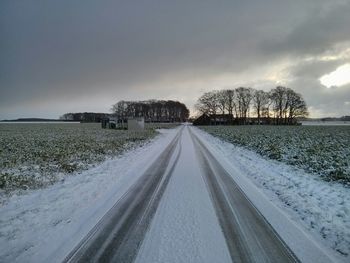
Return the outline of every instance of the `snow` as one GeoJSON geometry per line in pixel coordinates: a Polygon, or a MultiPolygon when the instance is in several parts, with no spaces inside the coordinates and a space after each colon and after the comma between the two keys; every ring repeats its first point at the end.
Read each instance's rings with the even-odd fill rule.
{"type": "MultiPolygon", "coordinates": [[[[61,262],[64,257],[89,231],[108,210],[144,172],[174,137],[178,129],[162,130],[160,135],[146,145],[128,152],[121,157],[109,160],[93,168],[69,177],[64,181],[43,189],[28,191],[26,195],[12,196],[0,209],[0,262],[61,262]]],[[[311,262],[348,261],[350,251],[350,189],[339,184],[322,181],[317,177],[282,163],[263,158],[255,153],[216,138],[196,128],[191,127],[255,205],[302,262],[311,262]]],[[[181,152],[172,176],[151,224],[136,260],[142,262],[231,262],[228,249],[207,190],[197,163],[195,150],[187,129],[184,129],[181,141],[181,152]]]]}
{"type": "Polygon", "coordinates": [[[0,262],[60,262],[63,258],[87,233],[116,201],[143,173],[149,164],[156,159],[161,152],[175,136],[177,129],[159,131],[162,133],[145,146],[130,151],[118,158],[109,160],[93,168],[69,177],[64,181],[43,189],[31,191],[24,195],[19,196],[13,195],[0,209],[0,262]]]}
{"type": "MultiPolygon", "coordinates": [[[[339,261],[348,261],[350,250],[350,189],[336,183],[325,182],[318,177],[288,165],[262,157],[253,152],[218,139],[201,130],[194,128],[197,133],[215,155],[221,163],[264,216],[292,249],[304,263],[314,257],[312,249],[316,254],[319,248],[329,257],[339,261]],[[305,234],[310,237],[305,240],[305,234]]],[[[318,262],[324,262],[325,259],[321,253],[318,262]]]]}
{"type": "Polygon", "coordinates": [[[302,125],[303,125],[310,126],[308,125],[317,126],[337,126],[350,125],[350,121],[326,121],[314,120],[312,121],[301,121],[302,125]]]}
{"type": "Polygon", "coordinates": [[[350,164],[349,160],[350,152],[350,126],[283,126],[245,125],[239,125],[237,126],[206,126],[200,128],[207,132],[226,141],[259,153],[260,155],[292,165],[302,169],[309,173],[318,174],[326,180],[333,181],[338,181],[350,185],[350,164]]]}
{"type": "Polygon", "coordinates": [[[64,179],[72,173],[75,172],[89,169],[109,158],[115,157],[130,149],[146,142],[157,134],[151,129],[146,129],[141,132],[134,132],[123,130],[101,129],[100,123],[83,123],[78,125],[73,123],[49,124],[32,123],[30,124],[4,124],[0,125],[0,203],[7,199],[8,196],[15,193],[18,194],[29,189],[36,189],[45,187],[64,179]]]}
{"type": "Polygon", "coordinates": [[[143,243],[137,257],[136,262],[150,262],[154,263],[161,262],[199,262],[203,263],[208,262],[231,262],[227,246],[217,218],[204,181],[201,174],[192,140],[187,129],[185,129],[182,135],[181,144],[181,154],[160,204],[143,243]]]}

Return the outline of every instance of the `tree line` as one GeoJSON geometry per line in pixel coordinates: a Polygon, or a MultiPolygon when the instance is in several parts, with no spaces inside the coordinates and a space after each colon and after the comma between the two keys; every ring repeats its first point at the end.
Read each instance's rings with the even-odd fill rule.
{"type": "Polygon", "coordinates": [[[67,113],[63,114],[60,118],[60,120],[67,121],[88,122],[101,122],[102,120],[110,117],[110,114],[104,113],[85,112],[80,112],[78,113],[67,113]]]}
{"type": "Polygon", "coordinates": [[[268,92],[245,87],[241,87],[234,89],[217,90],[204,93],[199,99],[195,107],[200,113],[213,116],[214,120],[217,115],[226,115],[231,118],[231,123],[242,124],[248,124],[252,116],[256,119],[257,124],[265,123],[266,124],[296,124],[296,117],[304,117],[308,116],[308,111],[306,103],[301,94],[300,94],[289,88],[278,86],[268,92]]]}
{"type": "Polygon", "coordinates": [[[66,113],[62,115],[59,119],[65,121],[90,122],[100,122],[104,119],[107,119],[112,117],[116,117],[120,119],[125,119],[129,117],[144,117],[146,122],[183,122],[187,120],[189,116],[189,111],[185,104],[181,103],[177,101],[167,100],[158,100],[136,101],[125,101],[123,100],[118,102],[112,106],[112,114],[104,113],[85,112],[71,113],[66,113]]]}
{"type": "Polygon", "coordinates": [[[144,117],[146,122],[183,122],[187,120],[189,116],[189,111],[185,104],[181,103],[177,101],[169,100],[157,100],[135,101],[126,101],[122,100],[113,105],[112,108],[113,113],[120,119],[123,119],[129,117],[144,117]]]}

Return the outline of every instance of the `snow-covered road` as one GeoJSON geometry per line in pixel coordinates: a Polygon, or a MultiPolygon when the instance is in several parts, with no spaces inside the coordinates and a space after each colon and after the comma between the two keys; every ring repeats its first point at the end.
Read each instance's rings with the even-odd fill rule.
{"type": "Polygon", "coordinates": [[[1,210],[2,214],[0,222],[0,261],[9,262],[188,262],[331,262],[343,260],[309,234],[288,215],[269,200],[267,196],[248,179],[243,169],[236,167],[222,154],[216,150],[213,144],[203,132],[189,125],[184,125],[178,129],[165,131],[150,144],[129,153],[117,160],[113,160],[53,187],[34,192],[22,197],[13,197],[1,210]]]}
{"type": "Polygon", "coordinates": [[[114,206],[67,257],[64,261],[71,262],[85,262],[90,260],[94,262],[133,262],[136,257],[136,262],[292,262],[305,261],[330,262],[331,258],[325,254],[302,232],[297,228],[292,231],[300,232],[294,242],[309,243],[308,248],[298,255],[298,250],[295,254],[287,244],[251,202],[231,176],[216,159],[194,129],[186,125],[178,131],[177,135],[159,157],[122,198],[114,206]]]}
{"type": "Polygon", "coordinates": [[[156,160],[151,164],[145,172],[113,206],[65,259],[64,262],[132,262],[137,254],[139,247],[143,240],[145,234],[166,188],[178,158],[172,159],[174,153],[180,139],[182,128],[175,137],[156,160]]]}

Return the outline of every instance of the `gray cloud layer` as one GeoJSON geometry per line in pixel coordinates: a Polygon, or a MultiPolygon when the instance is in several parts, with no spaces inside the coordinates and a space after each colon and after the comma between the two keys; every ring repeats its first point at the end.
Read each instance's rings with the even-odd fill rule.
{"type": "Polygon", "coordinates": [[[348,56],[342,56],[328,62],[320,58],[328,54],[336,55],[349,47],[350,1],[307,0],[281,1],[274,0],[262,1],[210,1],[206,0],[168,1],[161,0],[131,1],[57,1],[51,0],[13,1],[7,0],[0,3],[0,37],[1,41],[0,80],[0,118],[31,115],[56,117],[67,111],[93,110],[108,111],[111,104],[120,99],[163,98],[181,99],[191,107],[202,91],[247,83],[271,83],[271,87],[277,84],[262,77],[261,72],[280,71],[288,74],[285,83],[303,93],[315,114],[322,115],[332,114],[341,115],[349,113],[350,89],[346,86],[329,90],[319,84],[318,77],[333,70],[338,66],[350,61],[348,56]]]}

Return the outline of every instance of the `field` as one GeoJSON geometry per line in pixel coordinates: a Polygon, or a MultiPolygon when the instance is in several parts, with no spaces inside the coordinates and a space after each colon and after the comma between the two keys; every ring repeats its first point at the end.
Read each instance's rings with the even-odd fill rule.
{"type": "Polygon", "coordinates": [[[203,126],[202,129],[213,135],[221,138],[231,143],[248,148],[264,156],[296,166],[305,170],[308,172],[318,174],[324,179],[330,181],[338,181],[350,186],[350,126],[203,126]]]}
{"type": "Polygon", "coordinates": [[[64,179],[67,174],[86,169],[104,160],[109,157],[117,156],[126,150],[141,144],[145,142],[156,135],[155,128],[162,128],[170,126],[161,124],[153,125],[147,125],[145,131],[133,132],[122,130],[101,129],[100,124],[60,123],[26,123],[21,124],[17,123],[5,124],[0,125],[0,189],[2,193],[8,193],[14,190],[23,189],[33,189],[42,187],[64,179]]]}

